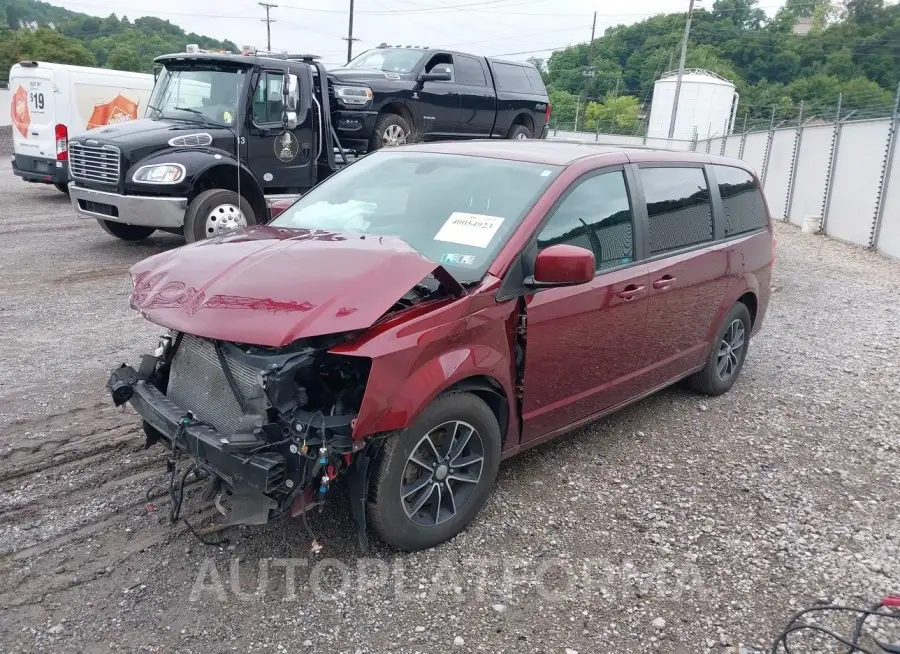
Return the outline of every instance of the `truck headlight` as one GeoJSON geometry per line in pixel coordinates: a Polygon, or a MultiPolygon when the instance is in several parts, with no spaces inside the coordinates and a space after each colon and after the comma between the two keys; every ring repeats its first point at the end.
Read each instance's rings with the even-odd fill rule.
{"type": "Polygon", "coordinates": [[[167,163],[165,164],[156,164],[141,166],[134,174],[132,180],[137,183],[158,184],[176,184],[180,182],[185,178],[186,172],[184,167],[180,164],[167,163]]]}
{"type": "Polygon", "coordinates": [[[361,86],[333,86],[335,97],[343,101],[345,105],[362,106],[366,105],[373,99],[373,92],[369,87],[361,86]]]}

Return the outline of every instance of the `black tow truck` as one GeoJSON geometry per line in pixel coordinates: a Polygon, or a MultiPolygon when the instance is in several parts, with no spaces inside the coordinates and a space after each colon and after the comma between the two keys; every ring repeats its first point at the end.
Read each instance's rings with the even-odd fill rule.
{"type": "Polygon", "coordinates": [[[103,229],[113,236],[128,241],[146,238],[157,229],[184,235],[188,243],[270,220],[269,206],[277,199],[294,199],[350,161],[332,126],[329,86],[325,68],[314,55],[230,54],[195,52],[166,55],[154,60],[161,66],[144,118],[91,130],[69,140],[70,198],[74,209],[80,216],[96,218],[103,229]]]}

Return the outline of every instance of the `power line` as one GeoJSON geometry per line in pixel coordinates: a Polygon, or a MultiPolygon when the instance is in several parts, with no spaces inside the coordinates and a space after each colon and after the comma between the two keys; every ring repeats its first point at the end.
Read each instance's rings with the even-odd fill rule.
{"type": "Polygon", "coordinates": [[[266,14],[266,18],[261,20],[266,23],[267,39],[267,50],[271,52],[271,24],[275,20],[270,18],[270,9],[279,7],[277,6],[279,5],[265,2],[257,2],[260,6],[264,7],[266,14]]]}

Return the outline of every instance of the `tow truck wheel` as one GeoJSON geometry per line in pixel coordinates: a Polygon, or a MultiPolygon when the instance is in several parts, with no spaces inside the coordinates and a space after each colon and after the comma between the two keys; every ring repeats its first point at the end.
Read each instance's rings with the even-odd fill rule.
{"type": "Polygon", "coordinates": [[[498,472],[501,450],[501,435],[497,419],[486,403],[474,394],[463,392],[448,392],[435,399],[407,428],[386,437],[371,470],[367,513],[372,530],[385,542],[401,550],[414,551],[433,547],[454,537],[474,519],[486,501],[498,472]]]}
{"type": "Polygon", "coordinates": [[[398,146],[407,143],[410,135],[411,129],[407,121],[400,116],[395,114],[384,114],[378,117],[375,126],[374,134],[370,141],[369,148],[370,151],[386,147],[398,146]]]}
{"type": "Polygon", "coordinates": [[[98,222],[103,230],[112,236],[125,241],[136,241],[145,239],[155,232],[155,228],[151,227],[132,225],[101,219],[97,218],[98,222]]]}
{"type": "Polygon", "coordinates": [[[184,236],[188,243],[222,235],[257,223],[252,207],[247,199],[233,191],[222,189],[212,189],[200,193],[189,205],[185,213],[184,236]]]}

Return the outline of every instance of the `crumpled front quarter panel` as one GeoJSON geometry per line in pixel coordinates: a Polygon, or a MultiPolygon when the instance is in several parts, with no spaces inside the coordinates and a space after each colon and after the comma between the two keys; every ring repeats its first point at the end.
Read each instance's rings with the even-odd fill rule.
{"type": "Polygon", "coordinates": [[[516,324],[516,301],[496,303],[492,293],[469,297],[422,316],[379,331],[333,349],[332,353],[367,357],[372,360],[371,371],[354,432],[355,439],[407,427],[426,406],[445,389],[464,379],[476,376],[487,376],[499,383],[509,403],[510,413],[504,449],[516,445],[519,428],[515,405],[513,350],[516,324]]]}

